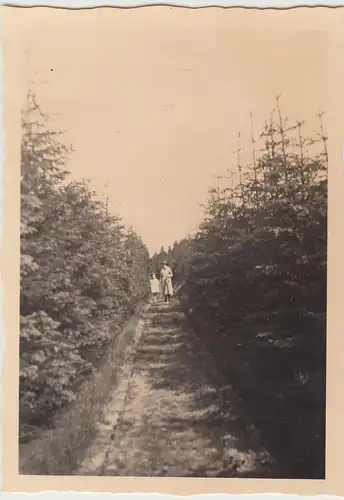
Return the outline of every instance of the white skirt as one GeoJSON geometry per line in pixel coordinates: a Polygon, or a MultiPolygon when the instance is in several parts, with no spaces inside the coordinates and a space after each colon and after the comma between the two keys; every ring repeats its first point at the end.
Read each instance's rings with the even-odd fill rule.
{"type": "Polygon", "coordinates": [[[152,281],[150,285],[151,291],[152,294],[159,293],[160,289],[160,285],[158,280],[154,281],[152,281]]]}

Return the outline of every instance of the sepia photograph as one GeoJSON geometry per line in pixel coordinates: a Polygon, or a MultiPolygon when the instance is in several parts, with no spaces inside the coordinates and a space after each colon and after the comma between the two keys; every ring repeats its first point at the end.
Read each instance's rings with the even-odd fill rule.
{"type": "Polygon", "coordinates": [[[20,110],[20,315],[18,379],[18,474],[42,476],[287,479],[326,480],[327,258],[329,137],[329,37],[325,29],[304,29],[283,11],[251,13],[249,9],[196,9],[157,6],[137,9],[103,8],[70,11],[50,8],[17,9],[18,35],[20,110]]]}

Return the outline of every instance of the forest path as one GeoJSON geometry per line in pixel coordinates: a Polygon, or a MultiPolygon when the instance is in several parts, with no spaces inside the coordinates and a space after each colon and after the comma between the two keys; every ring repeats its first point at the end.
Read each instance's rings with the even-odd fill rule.
{"type": "Polygon", "coordinates": [[[112,401],[104,412],[104,421],[99,424],[99,433],[89,450],[79,474],[114,476],[150,476],[249,477],[276,477],[276,468],[271,457],[262,445],[259,434],[250,421],[238,396],[231,386],[224,386],[210,356],[204,351],[188,326],[178,300],[174,299],[170,305],[159,302],[146,308],[136,330],[136,335],[118,385],[114,390],[112,401]]]}

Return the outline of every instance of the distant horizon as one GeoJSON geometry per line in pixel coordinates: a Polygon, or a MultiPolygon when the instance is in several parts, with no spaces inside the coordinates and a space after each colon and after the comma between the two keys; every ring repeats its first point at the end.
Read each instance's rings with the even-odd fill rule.
{"type": "MultiPolygon", "coordinates": [[[[117,211],[117,212],[113,210],[109,210],[109,214],[115,217],[119,217],[122,223],[126,230],[133,229],[137,235],[137,236],[141,238],[149,253],[149,256],[152,257],[156,253],[158,255],[162,247],[163,247],[166,252],[170,246],[172,248],[175,243],[178,243],[183,240],[191,237],[198,231],[199,225],[202,221],[202,218],[194,229],[195,230],[190,231],[184,235],[182,235],[178,238],[171,241],[162,243],[153,247],[149,246],[142,235],[136,227],[126,221],[122,215],[117,211]]],[[[105,202],[104,197],[98,192],[94,190],[96,198],[100,201],[104,203],[105,202]]],[[[91,188],[93,191],[92,183],[91,181],[91,188]]],[[[88,178],[83,180],[89,180],[88,178]]]]}

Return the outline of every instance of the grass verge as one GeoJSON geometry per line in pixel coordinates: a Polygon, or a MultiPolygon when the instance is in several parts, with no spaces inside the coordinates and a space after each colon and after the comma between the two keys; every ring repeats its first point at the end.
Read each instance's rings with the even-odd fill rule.
{"type": "Polygon", "coordinates": [[[85,453],[95,436],[98,423],[101,419],[104,409],[109,401],[118,381],[121,372],[126,360],[126,356],[138,323],[149,305],[144,301],[138,308],[136,312],[109,346],[109,351],[104,361],[96,373],[92,374],[80,387],[76,395],[75,401],[67,408],[54,418],[54,428],[42,432],[38,438],[31,442],[19,446],[19,473],[27,475],[71,475],[79,468],[85,453]]]}

